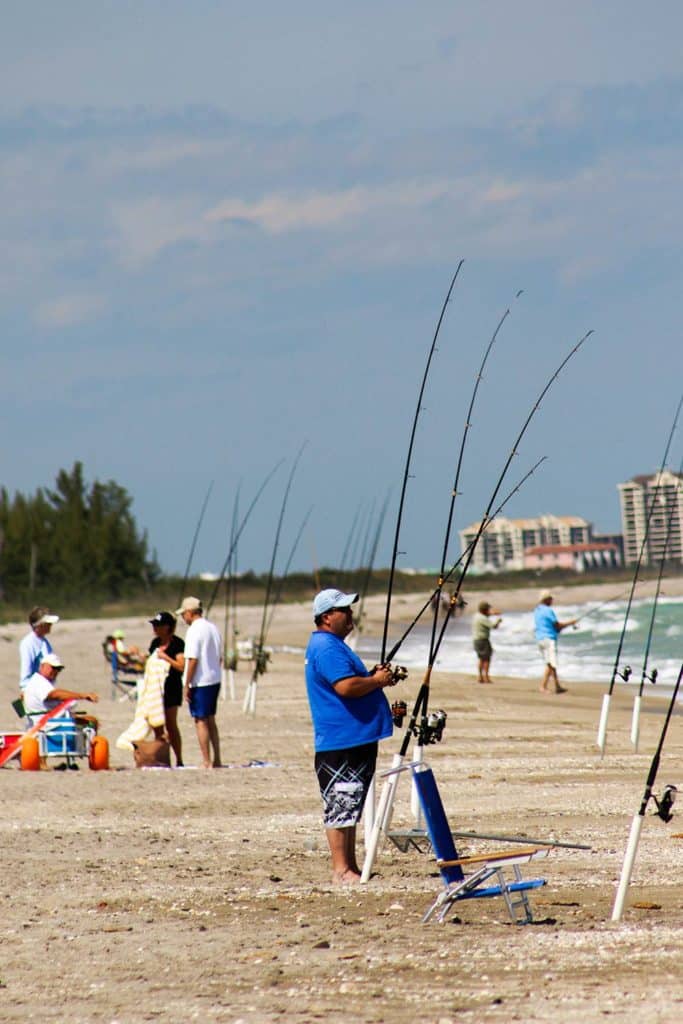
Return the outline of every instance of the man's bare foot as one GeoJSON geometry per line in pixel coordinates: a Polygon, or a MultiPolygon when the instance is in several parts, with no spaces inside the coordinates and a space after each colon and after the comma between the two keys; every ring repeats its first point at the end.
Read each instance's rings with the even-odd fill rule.
{"type": "Polygon", "coordinates": [[[559,694],[565,693],[567,692],[567,688],[561,686],[557,686],[554,693],[559,694]]]}
{"type": "Polygon", "coordinates": [[[538,691],[544,694],[548,694],[549,692],[548,688],[546,687],[541,686],[538,691]]]}
{"type": "Polygon", "coordinates": [[[488,679],[483,679],[478,681],[481,683],[484,684],[491,684],[492,682],[492,680],[488,679]]]}
{"type": "Polygon", "coordinates": [[[332,878],[333,885],[354,885],[360,883],[360,873],[356,873],[352,869],[348,868],[342,872],[334,872],[332,878]]]}

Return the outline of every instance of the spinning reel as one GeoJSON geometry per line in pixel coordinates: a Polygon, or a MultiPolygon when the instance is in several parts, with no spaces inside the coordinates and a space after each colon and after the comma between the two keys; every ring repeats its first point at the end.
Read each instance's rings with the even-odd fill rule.
{"type": "Polygon", "coordinates": [[[616,675],[620,677],[624,682],[628,682],[629,679],[632,673],[632,669],[630,665],[626,665],[622,671],[617,671],[616,675]]]}
{"type": "Polygon", "coordinates": [[[263,646],[255,645],[253,654],[255,665],[255,670],[257,675],[263,675],[267,670],[267,665],[271,658],[271,652],[264,647],[263,646]]]}
{"type": "Polygon", "coordinates": [[[653,793],[652,797],[655,803],[657,810],[654,812],[663,822],[668,823],[673,817],[673,808],[677,795],[677,787],[674,785],[666,785],[659,800],[653,793]]]}
{"type": "Polygon", "coordinates": [[[645,673],[645,678],[649,680],[652,684],[656,684],[658,676],[658,668],[653,668],[650,674],[645,673]]]}

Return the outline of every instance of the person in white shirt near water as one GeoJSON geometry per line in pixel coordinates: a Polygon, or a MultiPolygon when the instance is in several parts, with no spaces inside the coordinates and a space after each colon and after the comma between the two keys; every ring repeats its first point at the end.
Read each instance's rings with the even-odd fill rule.
{"type": "Polygon", "coordinates": [[[215,717],[221,682],[221,667],[222,645],[218,629],[204,617],[201,601],[195,597],[186,597],[176,612],[189,627],[185,639],[185,652],[184,698],[188,702],[191,715],[194,720],[204,768],[221,768],[220,741],[215,717]]]}
{"type": "Polygon", "coordinates": [[[503,620],[499,617],[495,621],[490,617],[501,615],[498,611],[494,610],[487,601],[481,601],[478,607],[478,612],[473,616],[472,631],[473,646],[479,660],[478,665],[478,682],[486,684],[493,683],[489,676],[489,668],[493,651],[490,639],[491,630],[497,628],[503,620]]]}

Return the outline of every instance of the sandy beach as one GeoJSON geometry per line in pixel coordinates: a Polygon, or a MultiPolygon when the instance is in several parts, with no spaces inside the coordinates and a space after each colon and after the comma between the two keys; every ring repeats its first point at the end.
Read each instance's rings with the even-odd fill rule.
{"type": "MultiPolygon", "coordinates": [[[[435,673],[430,704],[449,713],[443,741],[428,751],[453,828],[546,838],[591,846],[590,850],[552,850],[541,871],[548,884],[531,898],[537,922],[525,928],[510,925],[501,900],[462,902],[444,925],[419,921],[441,885],[432,856],[382,845],[372,881],[366,887],[332,888],[312,762],[313,748],[300,655],[276,650],[259,687],[256,717],[245,718],[240,707],[250,665],[240,665],[237,702],[221,701],[218,714],[225,770],[141,771],[113,744],[133,716],[133,703],[112,699],[100,643],[108,630],[123,625],[129,641],[146,647],[152,631],[144,621],[61,620],[50,638],[66,665],[62,685],[99,691],[101,729],[111,743],[112,770],[107,773],[3,770],[2,854],[5,937],[0,975],[0,1004],[4,1021],[136,1022],[140,1021],[301,1022],[599,1021],[678,1021],[683,1009],[677,974],[683,946],[683,817],[667,825],[647,814],[625,919],[617,926],[609,920],[630,823],[640,801],[666,703],[648,694],[637,755],[628,742],[632,691],[616,688],[605,759],[601,760],[594,740],[605,680],[576,684],[560,697],[540,695],[536,682],[498,678],[493,686],[477,686],[473,676],[435,673]],[[253,759],[270,763],[268,767],[246,767],[253,759]]],[[[25,625],[0,626],[2,729],[17,728],[10,702],[16,695],[17,645],[25,625]]],[[[309,606],[300,604],[279,607],[271,637],[273,644],[302,648],[310,631],[309,606]]],[[[679,781],[683,732],[678,716],[672,723],[656,788],[679,781]]],[[[485,595],[508,609],[533,607],[537,592],[506,590],[485,595]]],[[[189,766],[199,761],[193,726],[183,709],[181,727],[189,766]]],[[[408,780],[400,785],[394,825],[411,826],[408,780]]],[[[607,599],[615,587],[571,587],[571,602],[607,599]]],[[[421,679],[415,672],[391,694],[412,703],[421,679]]],[[[369,601],[367,631],[378,631],[384,602],[376,597],[369,601]]],[[[394,611],[408,620],[424,598],[399,596],[394,611]]],[[[381,747],[380,768],[388,767],[401,739],[398,733],[381,747]]],[[[260,608],[240,612],[242,635],[256,630],[260,608]]],[[[460,854],[481,852],[495,843],[460,841],[460,854]]],[[[667,593],[683,594],[682,579],[667,581],[667,593]]]]}

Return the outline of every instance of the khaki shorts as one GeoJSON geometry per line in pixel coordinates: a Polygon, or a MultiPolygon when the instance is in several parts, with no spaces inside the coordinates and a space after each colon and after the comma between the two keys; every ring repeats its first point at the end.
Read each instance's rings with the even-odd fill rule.
{"type": "Polygon", "coordinates": [[[540,641],[538,645],[541,654],[546,664],[552,668],[557,670],[557,642],[555,639],[547,638],[540,641]]]}

